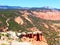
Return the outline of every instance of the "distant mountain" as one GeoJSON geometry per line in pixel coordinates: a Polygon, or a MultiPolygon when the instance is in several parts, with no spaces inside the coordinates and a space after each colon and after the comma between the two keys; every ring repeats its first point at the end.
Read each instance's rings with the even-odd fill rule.
{"type": "Polygon", "coordinates": [[[23,7],[17,6],[0,6],[0,9],[21,9],[23,7]]]}
{"type": "Polygon", "coordinates": [[[0,5],[0,9],[20,9],[31,10],[56,10],[60,11],[60,9],[47,7],[26,7],[14,6],[10,6],[0,5]]]}
{"type": "Polygon", "coordinates": [[[28,10],[60,10],[60,9],[55,8],[45,7],[33,7],[28,10]]]}

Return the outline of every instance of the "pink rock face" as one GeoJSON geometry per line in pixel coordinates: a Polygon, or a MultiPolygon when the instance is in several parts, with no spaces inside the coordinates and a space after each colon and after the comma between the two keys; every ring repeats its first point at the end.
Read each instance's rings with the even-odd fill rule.
{"type": "Polygon", "coordinates": [[[51,12],[45,12],[47,13],[43,12],[39,12],[33,11],[35,12],[32,12],[36,17],[48,20],[60,20],[60,12],[59,11],[51,12]]]}
{"type": "Polygon", "coordinates": [[[16,23],[17,22],[19,24],[23,25],[24,22],[23,21],[21,17],[19,16],[14,19],[16,23]]]}

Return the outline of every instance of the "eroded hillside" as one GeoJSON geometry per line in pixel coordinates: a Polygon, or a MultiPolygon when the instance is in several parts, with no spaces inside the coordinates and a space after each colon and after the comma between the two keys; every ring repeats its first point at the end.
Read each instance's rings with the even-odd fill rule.
{"type": "MultiPolygon", "coordinates": [[[[43,35],[45,36],[46,39],[46,38],[49,44],[55,44],[56,41],[59,39],[55,37],[58,37],[58,34],[60,34],[58,33],[60,31],[60,27],[59,24],[60,24],[60,15],[59,14],[60,14],[59,12],[60,12],[60,11],[57,11],[55,10],[55,11],[45,11],[44,13],[43,11],[32,11],[32,10],[2,10],[0,11],[0,29],[2,29],[2,30],[5,29],[6,27],[8,27],[8,30],[13,30],[13,31],[20,31],[22,32],[25,31],[26,32],[26,31],[32,31],[33,32],[33,31],[36,31],[39,30],[42,31],[43,35]],[[6,20],[9,19],[9,21],[6,23],[6,20]],[[6,25],[9,24],[9,26],[6,25]],[[4,27],[5,27],[5,28],[4,27]],[[55,40],[56,39],[56,40],[55,40]],[[49,41],[50,40],[50,41],[49,41]],[[52,41],[52,42],[51,42],[52,41]]],[[[59,35],[60,36],[60,35],[59,35]]]]}

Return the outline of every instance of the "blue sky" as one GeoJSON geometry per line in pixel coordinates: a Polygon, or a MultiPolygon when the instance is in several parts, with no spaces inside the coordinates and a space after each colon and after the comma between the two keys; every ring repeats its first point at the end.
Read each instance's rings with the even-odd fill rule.
{"type": "Polygon", "coordinates": [[[60,0],[0,0],[0,5],[6,5],[11,6],[15,6],[28,7],[41,7],[48,6],[54,8],[60,8],[60,0]]]}

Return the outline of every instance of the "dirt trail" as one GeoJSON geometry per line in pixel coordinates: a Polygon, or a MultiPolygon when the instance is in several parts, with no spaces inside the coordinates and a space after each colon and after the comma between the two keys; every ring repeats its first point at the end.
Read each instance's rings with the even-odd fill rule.
{"type": "Polygon", "coordinates": [[[7,26],[9,26],[8,20],[9,22],[10,18],[9,17],[6,21],[7,26]]]}

